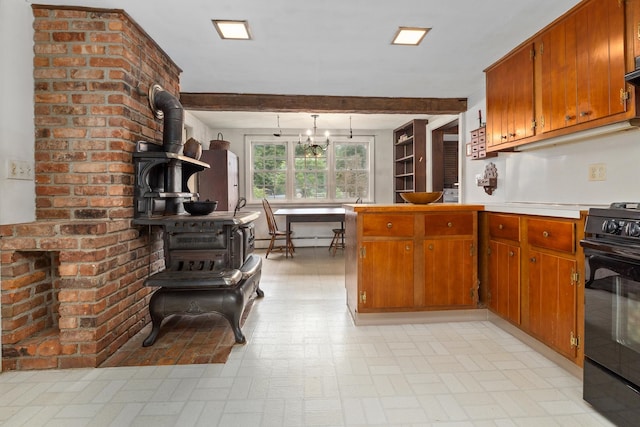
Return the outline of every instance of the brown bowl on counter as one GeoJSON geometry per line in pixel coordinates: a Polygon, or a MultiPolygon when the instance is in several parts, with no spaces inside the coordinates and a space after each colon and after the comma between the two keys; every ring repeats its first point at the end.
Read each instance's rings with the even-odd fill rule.
{"type": "Polygon", "coordinates": [[[414,204],[427,204],[435,202],[439,200],[442,196],[444,192],[412,192],[408,193],[400,193],[401,197],[407,202],[414,204]]]}

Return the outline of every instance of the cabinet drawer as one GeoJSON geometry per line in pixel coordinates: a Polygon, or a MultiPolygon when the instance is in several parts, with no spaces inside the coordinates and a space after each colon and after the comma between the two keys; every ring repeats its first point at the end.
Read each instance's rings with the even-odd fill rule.
{"type": "Polygon", "coordinates": [[[414,235],[414,215],[409,215],[368,214],[363,216],[363,236],[388,236],[411,237],[414,235]]]}
{"type": "Polygon", "coordinates": [[[506,239],[516,241],[520,241],[520,217],[516,216],[506,215],[488,214],[488,224],[490,237],[495,238],[506,239]]]}
{"type": "Polygon", "coordinates": [[[537,247],[566,252],[575,253],[575,226],[573,222],[558,221],[552,220],[548,220],[528,219],[528,243],[537,247]]]}
{"type": "Polygon", "coordinates": [[[425,236],[431,236],[456,235],[473,235],[474,231],[474,217],[472,213],[446,213],[442,214],[425,214],[425,236]]]}

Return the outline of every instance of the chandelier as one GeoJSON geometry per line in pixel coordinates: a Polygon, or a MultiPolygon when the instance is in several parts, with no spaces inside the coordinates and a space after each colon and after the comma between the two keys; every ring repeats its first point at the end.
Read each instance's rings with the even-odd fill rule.
{"type": "Polygon", "coordinates": [[[322,137],[319,139],[317,135],[317,118],[320,116],[317,114],[312,114],[311,116],[313,119],[313,129],[308,129],[306,132],[306,139],[303,143],[301,134],[299,135],[299,139],[298,144],[303,146],[306,155],[311,155],[316,157],[321,155],[328,148],[330,141],[330,134],[328,130],[324,132],[324,142],[321,141],[322,137]]]}

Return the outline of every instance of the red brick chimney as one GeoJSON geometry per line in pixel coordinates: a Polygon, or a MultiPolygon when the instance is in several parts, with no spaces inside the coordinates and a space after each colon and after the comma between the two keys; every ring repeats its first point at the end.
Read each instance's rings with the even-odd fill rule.
{"type": "Polygon", "coordinates": [[[54,6],[33,6],[34,34],[36,210],[37,222],[0,226],[2,321],[2,369],[97,367],[148,322],[147,304],[150,291],[142,286],[145,277],[162,266],[162,243],[158,231],[132,227],[134,182],[132,154],[137,140],[162,142],[162,122],[155,119],[148,104],[147,91],[155,82],[177,97],[181,70],[124,11],[54,6]]]}

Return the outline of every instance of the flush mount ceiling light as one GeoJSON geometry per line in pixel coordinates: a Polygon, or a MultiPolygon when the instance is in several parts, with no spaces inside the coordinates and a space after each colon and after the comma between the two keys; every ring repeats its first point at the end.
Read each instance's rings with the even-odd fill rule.
{"type": "Polygon", "coordinates": [[[422,40],[430,29],[431,28],[409,27],[399,27],[393,39],[392,44],[399,45],[411,45],[415,46],[419,45],[422,40]]]}
{"type": "Polygon", "coordinates": [[[251,35],[249,29],[247,20],[216,20],[212,20],[212,21],[219,35],[222,39],[243,40],[251,40],[251,35]]]}

